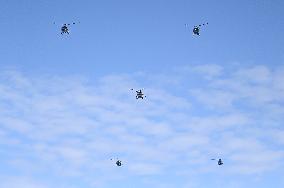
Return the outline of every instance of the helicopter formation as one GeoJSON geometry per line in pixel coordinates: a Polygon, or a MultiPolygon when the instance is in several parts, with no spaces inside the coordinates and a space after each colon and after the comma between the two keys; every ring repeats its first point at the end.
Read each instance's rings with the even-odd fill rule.
{"type": "MultiPolygon", "coordinates": [[[[72,25],[74,25],[81,22],[74,22],[72,23],[66,23],[62,24],[61,29],[61,35],[66,34],[70,35],[68,34],[70,34],[70,30],[69,26],[72,25]]],[[[199,24],[200,25],[195,25],[192,30],[194,36],[195,35],[200,36],[200,31],[201,27],[202,27],[209,24],[208,21],[207,23],[199,24]]],[[[187,24],[185,24],[185,27],[189,27],[189,25],[187,24]]],[[[55,21],[54,24],[56,24],[55,21]]]]}
{"type": "MultiPolygon", "coordinates": [[[[123,166],[122,165],[122,161],[118,159],[115,160],[115,165],[119,167],[123,166]]],[[[223,165],[224,164],[222,160],[223,159],[218,159],[218,160],[217,163],[219,166],[223,165]]],[[[114,159],[109,159],[112,161],[114,161],[114,159]]],[[[213,160],[217,160],[217,159],[210,159],[213,160]]]]}
{"type": "MultiPolygon", "coordinates": [[[[61,30],[61,35],[67,34],[68,36],[70,33],[70,26],[81,22],[73,22],[71,23],[65,23],[61,25],[60,32],[61,30]]],[[[208,21],[207,23],[196,25],[194,26],[192,30],[194,36],[195,35],[200,36],[200,30],[202,26],[208,25],[208,21]]],[[[146,96],[143,92],[143,89],[139,89],[137,91],[136,89],[136,94],[135,98],[138,100],[138,99],[142,99],[146,98],[146,96]]],[[[110,158],[112,159],[109,160],[114,161],[115,161],[115,165],[118,167],[121,167],[123,164],[121,160],[117,159],[110,158]]],[[[219,159],[218,160],[217,164],[220,166],[224,164],[222,160],[223,159],[219,159]]],[[[186,24],[185,25],[186,27],[190,27],[186,24]]],[[[133,87],[131,90],[132,91],[134,91],[133,87]]],[[[217,159],[210,159],[213,160],[217,160],[217,159]]],[[[54,24],[56,24],[55,21],[54,24]]]]}

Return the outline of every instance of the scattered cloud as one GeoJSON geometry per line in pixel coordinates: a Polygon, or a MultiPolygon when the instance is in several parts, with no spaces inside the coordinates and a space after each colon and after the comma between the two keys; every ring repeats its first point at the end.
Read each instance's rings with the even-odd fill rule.
{"type": "MultiPolygon", "coordinates": [[[[275,171],[279,172],[284,165],[283,137],[284,93],[283,83],[284,79],[283,68],[272,69],[265,66],[256,66],[248,68],[238,68],[235,72],[218,65],[193,66],[190,70],[182,70],[173,83],[169,81],[176,73],[152,77],[152,82],[147,83],[139,82],[134,75],[109,75],[97,80],[90,80],[80,77],[40,76],[28,76],[18,71],[1,71],[0,76],[0,142],[2,155],[0,161],[6,165],[2,168],[7,171],[16,171],[23,175],[35,176],[41,173],[40,179],[62,177],[60,181],[62,185],[66,185],[65,180],[69,178],[79,178],[87,187],[107,187],[109,181],[115,180],[122,180],[128,177],[143,177],[147,185],[146,176],[162,176],[180,174],[185,174],[194,169],[195,174],[213,173],[219,167],[209,159],[220,157],[224,159],[225,164],[223,169],[226,174],[233,174],[260,175],[275,171]],[[136,100],[131,88],[137,88],[146,87],[145,92],[148,97],[144,100],[136,100]],[[155,85],[155,78],[159,82],[172,83],[183,92],[176,92],[174,88],[168,90],[163,84],[155,85]],[[114,157],[122,158],[124,165],[119,170],[109,159],[114,157]],[[190,85],[185,84],[193,71],[195,77],[190,79],[190,85]]],[[[3,184],[7,187],[19,187],[22,183],[28,187],[46,188],[46,185],[20,178],[20,181],[7,181],[3,184]]],[[[151,80],[151,74],[138,74],[151,80]]],[[[0,177],[4,177],[4,173],[0,171],[0,177]]],[[[191,183],[192,187],[199,183],[191,183]]]]}

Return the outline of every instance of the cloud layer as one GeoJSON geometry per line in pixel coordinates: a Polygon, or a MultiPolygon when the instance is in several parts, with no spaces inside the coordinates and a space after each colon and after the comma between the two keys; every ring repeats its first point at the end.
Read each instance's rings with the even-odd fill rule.
{"type": "Polygon", "coordinates": [[[126,181],[138,180],[143,185],[161,187],[174,187],[179,183],[181,187],[194,187],[200,185],[199,181],[188,183],[190,177],[220,174],[225,177],[230,175],[261,176],[266,174],[283,172],[284,142],[283,118],[284,114],[284,68],[271,69],[265,66],[257,66],[245,68],[238,67],[233,71],[217,65],[204,65],[180,68],[166,74],[151,75],[146,73],[117,75],[108,75],[97,80],[89,80],[83,77],[43,76],[27,76],[18,71],[1,71],[0,76],[0,134],[1,154],[0,161],[3,166],[0,175],[4,182],[5,187],[18,187],[13,180],[18,179],[29,187],[112,187],[115,182],[120,182],[121,187],[130,187],[134,185],[122,185],[126,181]],[[144,88],[147,96],[146,100],[136,100],[131,88],[144,88]],[[120,158],[124,164],[122,168],[117,168],[109,159],[114,157],[120,158]],[[223,158],[225,164],[221,170],[211,158],[223,158]],[[163,178],[167,181],[162,184],[159,178],[163,178]]]}

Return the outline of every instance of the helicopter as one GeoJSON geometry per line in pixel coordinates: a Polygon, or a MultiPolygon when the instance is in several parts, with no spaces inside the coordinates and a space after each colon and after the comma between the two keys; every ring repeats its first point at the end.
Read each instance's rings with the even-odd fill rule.
{"type": "MultiPolygon", "coordinates": [[[[61,35],[66,34],[68,34],[69,36],[70,32],[69,27],[70,25],[74,25],[77,23],[75,22],[71,23],[72,24],[68,23],[69,24],[64,23],[61,27],[61,35]]],[[[55,21],[54,24],[56,24],[55,21]]],[[[80,23],[79,21],[78,23],[80,23]]]]}
{"type": "MultiPolygon", "coordinates": [[[[144,89],[139,89],[141,90],[137,90],[136,93],[136,99],[142,98],[141,99],[147,98],[146,97],[146,95],[145,97],[142,91],[144,89]]],[[[135,89],[130,89],[133,90],[135,89]]]]}
{"type": "MultiPolygon", "coordinates": [[[[116,160],[115,164],[118,166],[122,166],[122,161],[117,159],[116,160]]],[[[113,160],[115,159],[111,159],[109,160],[113,160]]]]}
{"type": "MultiPolygon", "coordinates": [[[[222,160],[223,159],[219,159],[218,161],[218,165],[223,165],[224,164],[222,160]]],[[[210,159],[213,160],[217,160],[215,159],[210,159]]]]}
{"type": "MultiPolygon", "coordinates": [[[[206,25],[208,25],[208,21],[207,23],[196,25],[198,26],[194,26],[193,31],[193,35],[197,35],[200,36],[200,27],[206,25]]],[[[186,27],[189,25],[185,24],[186,27]]]]}

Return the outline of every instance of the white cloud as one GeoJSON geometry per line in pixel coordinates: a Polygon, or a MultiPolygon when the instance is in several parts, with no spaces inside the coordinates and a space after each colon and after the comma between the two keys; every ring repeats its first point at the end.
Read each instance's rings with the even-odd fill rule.
{"type": "Polygon", "coordinates": [[[203,75],[204,77],[208,79],[212,79],[212,78],[220,76],[223,72],[223,67],[215,64],[206,64],[204,65],[193,66],[195,67],[191,68],[192,72],[198,73],[203,75]]]}
{"type": "Polygon", "coordinates": [[[241,80],[244,82],[256,84],[266,84],[272,81],[272,77],[271,72],[267,67],[263,66],[256,66],[249,68],[245,69],[241,69],[235,72],[233,75],[236,79],[241,80]]]}
{"type": "Polygon", "coordinates": [[[8,178],[4,179],[0,178],[1,182],[0,188],[32,188],[49,188],[51,187],[44,185],[46,184],[40,183],[39,182],[29,179],[31,178],[19,177],[16,177],[12,178],[8,178]]]}
{"type": "MultiPolygon", "coordinates": [[[[190,169],[199,174],[212,172],[211,158],[220,157],[224,158],[225,164],[224,171],[230,174],[261,174],[279,170],[283,165],[283,141],[282,136],[283,112],[284,90],[280,82],[284,80],[280,70],[273,70],[264,66],[260,66],[228,72],[225,68],[217,65],[206,65],[192,68],[199,76],[190,79],[197,82],[207,80],[200,85],[194,84],[183,88],[181,93],[166,89],[150,83],[145,86],[146,100],[136,100],[130,89],[146,84],[139,83],[133,75],[111,75],[92,82],[84,78],[74,77],[29,77],[17,72],[3,72],[0,77],[0,106],[5,107],[0,109],[0,144],[5,146],[2,150],[6,153],[3,157],[7,163],[5,169],[16,169],[25,174],[28,165],[32,175],[39,173],[50,174],[66,178],[71,177],[79,177],[82,182],[103,187],[117,174],[117,168],[109,159],[113,157],[118,157],[122,159],[125,165],[119,179],[129,176],[162,176],[167,173],[174,174],[182,174],[190,169]],[[100,178],[100,182],[91,181],[100,178]]],[[[174,84],[184,86],[189,75],[179,75],[174,84]]],[[[25,184],[32,186],[38,185],[33,182],[25,184]]],[[[150,79],[151,75],[139,74],[150,79]]],[[[157,80],[162,81],[158,75],[157,80]]]]}

